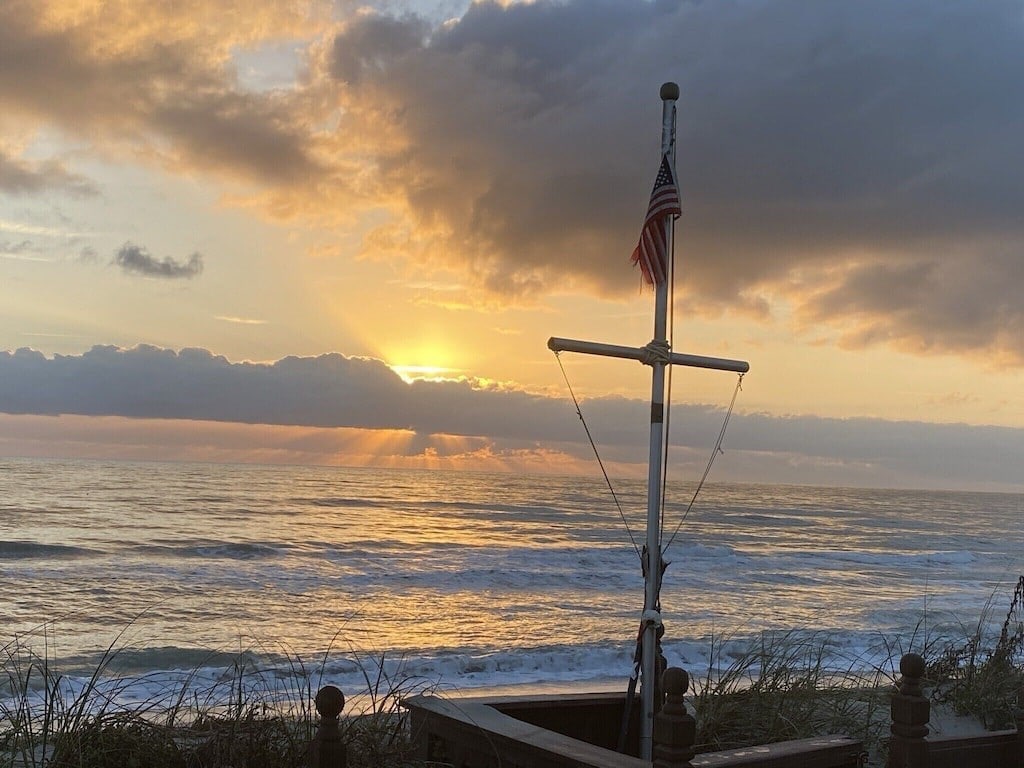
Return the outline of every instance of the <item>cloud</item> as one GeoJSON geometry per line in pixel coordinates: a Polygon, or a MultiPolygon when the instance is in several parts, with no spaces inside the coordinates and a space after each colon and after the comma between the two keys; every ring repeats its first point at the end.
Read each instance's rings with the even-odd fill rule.
{"type": "Polygon", "coordinates": [[[308,150],[308,132],[303,119],[297,119],[296,103],[302,100],[302,93],[249,94],[240,88],[228,62],[230,48],[304,28],[300,15],[288,7],[300,8],[301,4],[269,2],[255,6],[227,1],[213,2],[122,4],[71,11],[62,4],[12,0],[0,6],[0,96],[9,112],[52,124],[111,153],[153,157],[166,166],[187,169],[199,168],[272,184],[296,184],[318,174],[317,163],[308,150]]]}
{"type": "Polygon", "coordinates": [[[871,263],[850,265],[830,287],[827,279],[822,281],[825,288],[809,294],[799,309],[801,323],[808,326],[823,323],[836,314],[848,318],[838,341],[843,347],[857,349],[884,342],[910,352],[975,354],[984,349],[990,361],[1018,365],[1024,362],[1024,303],[1017,283],[1009,278],[1024,267],[1024,253],[999,249],[942,260],[919,259],[895,263],[871,263]]]}
{"type": "MultiPolygon", "coordinates": [[[[678,165],[685,212],[678,226],[680,298],[694,312],[739,311],[764,317],[784,303],[802,332],[837,337],[848,347],[885,345],[916,352],[944,352],[1024,365],[1024,299],[1013,293],[1024,259],[1024,190],[1016,170],[1024,164],[1024,20],[1017,0],[912,0],[719,2],[603,0],[470,3],[458,17],[441,24],[411,15],[336,8],[341,21],[325,19],[316,3],[226,1],[75,6],[12,0],[0,5],[0,99],[14,120],[46,124],[109,155],[223,180],[230,192],[223,198],[271,217],[345,228],[363,211],[388,220],[365,238],[363,253],[409,267],[450,268],[471,302],[530,302],[547,292],[569,290],[624,297],[640,282],[628,266],[658,162],[661,82],[680,83],[678,165]],[[305,70],[292,88],[246,91],[233,69],[232,50],[253,51],[284,40],[306,49],[305,70]],[[890,279],[907,289],[894,302],[890,279]]],[[[0,186],[9,189],[75,185],[61,165],[25,165],[0,156],[0,186]]]]}
{"type": "Polygon", "coordinates": [[[96,195],[97,189],[93,183],[80,175],[71,173],[59,162],[55,160],[33,163],[11,157],[0,146],[0,191],[9,194],[32,194],[50,190],[58,190],[77,197],[96,195]]]}
{"type": "Polygon", "coordinates": [[[420,48],[428,37],[429,27],[425,21],[414,16],[407,16],[400,19],[368,13],[356,17],[346,28],[345,32],[334,37],[329,63],[331,75],[350,84],[357,84],[369,75],[380,75],[390,70],[401,57],[420,48]]]}
{"type": "MultiPolygon", "coordinates": [[[[488,410],[504,400],[501,393],[475,390],[465,382],[407,384],[390,368],[380,361],[330,354],[312,358],[287,357],[272,364],[234,363],[200,348],[175,351],[143,345],[127,350],[100,345],[81,355],[58,355],[50,359],[28,349],[0,354],[0,366],[6,374],[0,388],[0,404],[9,413],[115,415],[142,418],[187,419],[329,427],[356,427],[402,429],[430,433],[476,434],[477,429],[502,422],[501,414],[485,415],[488,410]]],[[[529,402],[534,398],[519,392],[512,399],[529,402]]],[[[513,423],[502,431],[518,429],[513,423]]]]}
{"type": "Polygon", "coordinates": [[[32,242],[29,240],[22,240],[17,242],[4,241],[0,241],[0,254],[16,257],[32,252],[34,249],[32,242]]]}
{"type": "Polygon", "coordinates": [[[242,317],[234,316],[216,315],[214,319],[234,324],[249,325],[263,325],[267,323],[266,320],[242,317]]]}
{"type": "Polygon", "coordinates": [[[1024,259],[1024,190],[1015,172],[1024,160],[1024,82],[1014,74],[1024,66],[1024,22],[1018,2],[866,2],[630,3],[613,0],[473,5],[459,19],[421,40],[417,20],[363,18],[344,28],[334,40],[331,72],[346,81],[349,130],[388,137],[378,145],[378,166],[406,209],[407,218],[377,232],[367,249],[412,254],[462,270],[479,287],[515,300],[568,284],[620,295],[637,287],[625,270],[657,162],[658,84],[672,78],[679,82],[679,174],[686,210],[678,226],[681,275],[691,309],[767,311],[767,295],[787,299],[808,321],[833,327],[849,345],[891,344],[902,349],[997,355],[1016,366],[1024,362],[1024,299],[1011,293],[1024,259]],[[928,285],[942,285],[941,298],[920,290],[900,295],[899,312],[887,303],[885,281],[864,278],[925,269],[928,285]],[[397,43],[366,67],[364,47],[383,30],[397,43]],[[828,274],[836,286],[827,298],[808,288],[807,275],[828,274]],[[1003,286],[994,304],[985,297],[990,282],[1003,286]]]}
{"type": "Polygon", "coordinates": [[[21,240],[16,242],[6,241],[0,241],[0,259],[5,259],[15,261],[19,261],[45,263],[55,261],[52,257],[45,255],[45,249],[41,248],[30,240],[21,240]]]}
{"type": "Polygon", "coordinates": [[[137,246],[131,243],[126,243],[116,253],[112,262],[118,266],[127,274],[134,274],[150,277],[170,279],[191,279],[203,272],[203,259],[201,254],[195,252],[184,262],[178,262],[168,256],[161,260],[154,257],[145,248],[137,246]]]}
{"type": "MultiPolygon", "coordinates": [[[[276,451],[280,461],[336,462],[342,442],[351,456],[405,467],[400,457],[439,457],[447,462],[435,466],[465,465],[527,467],[547,456],[565,471],[583,471],[593,459],[574,409],[568,401],[515,390],[481,387],[467,381],[405,381],[381,361],[332,354],[306,358],[288,357],[273,363],[234,363],[203,349],[170,350],[147,346],[125,349],[100,345],[83,354],[48,357],[28,349],[0,353],[0,410],[19,416],[66,415],[172,421],[179,424],[161,431],[188,432],[180,421],[289,427],[292,441],[301,433],[305,446],[283,440],[276,451]],[[360,430],[358,450],[353,434],[334,435],[331,429],[360,430]]],[[[1024,429],[912,422],[738,413],[731,418],[723,456],[716,465],[714,478],[755,482],[787,482],[913,487],[1022,489],[1018,457],[1024,453],[1024,429]]],[[[649,405],[637,400],[606,396],[585,401],[582,409],[606,462],[622,473],[637,474],[647,457],[649,405]]],[[[681,404],[674,409],[671,431],[673,478],[699,478],[726,415],[721,407],[681,404]]],[[[250,432],[235,430],[231,457],[238,458],[250,432]]]]}

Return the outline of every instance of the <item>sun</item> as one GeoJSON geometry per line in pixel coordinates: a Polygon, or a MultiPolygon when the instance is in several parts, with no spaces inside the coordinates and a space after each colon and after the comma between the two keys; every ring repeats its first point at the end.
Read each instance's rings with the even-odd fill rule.
{"type": "Polygon", "coordinates": [[[417,380],[436,380],[453,379],[464,375],[465,371],[454,364],[454,356],[451,351],[440,343],[425,343],[409,348],[395,350],[385,356],[389,366],[408,383],[417,380]]]}
{"type": "Polygon", "coordinates": [[[440,380],[457,378],[461,372],[460,369],[430,365],[402,365],[390,364],[390,367],[404,380],[409,384],[416,380],[440,380]]]}

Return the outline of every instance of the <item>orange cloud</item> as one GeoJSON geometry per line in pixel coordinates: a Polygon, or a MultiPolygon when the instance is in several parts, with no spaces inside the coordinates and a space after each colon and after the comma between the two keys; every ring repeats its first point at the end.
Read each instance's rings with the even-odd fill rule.
{"type": "Polygon", "coordinates": [[[0,94],[7,112],[52,125],[110,155],[147,159],[180,169],[214,169],[239,178],[274,184],[292,184],[323,172],[308,150],[309,138],[304,119],[296,119],[305,92],[252,94],[239,88],[228,57],[232,49],[309,31],[310,15],[296,11],[293,3],[246,4],[229,2],[145,3],[118,2],[42,3],[13,0],[0,6],[0,94]]]}
{"type": "Polygon", "coordinates": [[[45,416],[0,414],[0,455],[40,458],[53,457],[111,460],[356,466],[513,472],[537,474],[568,474],[593,473],[593,464],[552,448],[498,448],[491,439],[439,434],[422,436],[408,430],[304,427],[158,419],[130,419],[121,417],[45,416]]]}

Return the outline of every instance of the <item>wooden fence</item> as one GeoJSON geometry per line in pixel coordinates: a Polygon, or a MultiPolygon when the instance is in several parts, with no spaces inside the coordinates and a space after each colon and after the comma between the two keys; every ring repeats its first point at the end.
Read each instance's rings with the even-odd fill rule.
{"type": "MultiPolygon", "coordinates": [[[[651,763],[612,750],[625,700],[621,694],[594,694],[571,696],[503,697],[449,699],[422,694],[403,701],[410,714],[410,724],[419,759],[460,768],[650,768],[651,763]]],[[[891,733],[887,768],[1024,768],[1024,689],[1018,701],[1015,730],[991,732],[971,737],[929,737],[930,703],[921,690],[926,663],[920,655],[908,653],[900,661],[901,678],[891,700],[891,733]]],[[[689,680],[684,670],[669,668],[663,679],[665,702],[654,724],[654,768],[860,768],[866,758],[862,743],[841,734],[721,752],[694,754],[696,724],[683,703],[689,680]]],[[[339,689],[329,685],[318,692],[315,703],[322,721],[310,749],[310,768],[346,768],[346,749],[339,736],[338,719],[344,706],[344,697],[339,689]]]]}
{"type": "Polygon", "coordinates": [[[922,683],[926,667],[925,659],[916,654],[908,654],[902,657],[900,664],[901,677],[891,701],[891,732],[888,768],[1024,768],[1024,687],[1020,692],[1015,716],[1016,730],[995,731],[969,737],[929,737],[930,701],[923,695],[922,683]]]}

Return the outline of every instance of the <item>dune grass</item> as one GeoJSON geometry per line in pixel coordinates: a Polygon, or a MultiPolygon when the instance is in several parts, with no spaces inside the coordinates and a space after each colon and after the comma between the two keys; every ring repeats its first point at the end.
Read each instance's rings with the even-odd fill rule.
{"type": "MultiPolygon", "coordinates": [[[[311,669],[293,654],[288,656],[288,672],[261,667],[254,652],[239,652],[210,684],[197,682],[199,669],[181,674],[178,679],[155,690],[149,700],[125,703],[123,694],[145,678],[118,675],[116,668],[119,652],[112,644],[86,679],[71,680],[54,667],[50,659],[16,640],[0,649],[0,768],[297,768],[308,765],[309,749],[319,718],[312,704],[323,670],[322,663],[311,669]]],[[[429,687],[424,681],[386,672],[385,656],[368,661],[353,653],[365,679],[366,690],[352,692],[359,698],[358,714],[342,719],[340,729],[351,768],[399,768],[410,764],[411,744],[406,732],[400,699],[429,687]]]]}
{"type": "Polygon", "coordinates": [[[835,668],[836,651],[827,634],[792,631],[784,633],[766,633],[759,641],[739,650],[721,641],[712,642],[712,663],[704,677],[696,682],[693,702],[698,725],[697,752],[715,751],[830,734],[845,734],[871,744],[881,741],[888,728],[888,707],[892,678],[887,666],[871,666],[858,659],[851,659],[845,669],[835,668]]]}
{"type": "Polygon", "coordinates": [[[927,676],[933,686],[932,700],[950,706],[957,714],[974,716],[989,730],[1013,728],[1015,710],[1024,707],[1024,574],[1017,584],[998,636],[993,636],[987,631],[993,609],[991,599],[976,626],[965,628],[963,639],[947,643],[935,653],[924,655],[928,663],[927,676]]]}
{"type": "Polygon", "coordinates": [[[925,689],[936,713],[940,708],[976,721],[986,731],[1013,728],[1015,711],[1024,707],[1024,576],[1020,577],[998,634],[992,631],[993,603],[989,601],[975,625],[962,627],[956,636],[930,636],[920,626],[911,638],[882,639],[873,661],[853,657],[837,669],[836,660],[843,657],[827,634],[802,632],[765,633],[760,640],[738,648],[720,638],[712,640],[709,669],[695,683],[693,702],[697,724],[697,752],[706,752],[830,734],[843,734],[862,740],[869,753],[869,765],[884,765],[890,722],[889,701],[897,681],[900,656],[913,649],[927,659],[925,689]]]}
{"type": "MultiPolygon", "coordinates": [[[[154,693],[150,700],[125,703],[123,694],[140,679],[117,675],[118,636],[86,679],[71,680],[55,668],[45,652],[41,655],[16,640],[0,648],[0,768],[297,768],[308,765],[308,749],[319,719],[311,703],[322,679],[324,659],[311,667],[289,652],[287,674],[260,666],[258,652],[234,654],[214,683],[197,684],[198,668],[154,693]]],[[[853,658],[838,670],[834,661],[842,655],[827,634],[802,632],[766,633],[746,647],[714,638],[707,671],[696,679],[692,701],[698,725],[697,750],[704,752],[838,733],[861,739],[870,752],[870,765],[883,765],[889,728],[889,699],[903,650],[918,650],[928,661],[925,685],[933,703],[974,718],[988,729],[1010,727],[1024,680],[1024,576],[1020,578],[999,634],[991,633],[991,604],[977,623],[954,638],[911,637],[905,649],[902,640],[881,641],[880,663],[853,658]]],[[[351,768],[405,768],[416,765],[401,699],[432,688],[431,684],[402,674],[401,664],[389,665],[385,654],[366,659],[352,652],[366,688],[346,693],[358,696],[357,714],[342,719],[340,728],[351,768]]]]}

